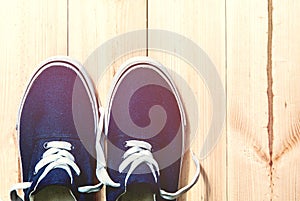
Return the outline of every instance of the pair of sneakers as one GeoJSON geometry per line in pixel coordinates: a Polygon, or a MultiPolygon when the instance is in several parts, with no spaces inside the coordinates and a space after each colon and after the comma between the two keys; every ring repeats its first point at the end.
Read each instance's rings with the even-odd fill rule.
{"type": "Polygon", "coordinates": [[[17,126],[23,183],[16,184],[11,190],[10,195],[12,201],[22,201],[17,191],[23,188],[25,201],[40,200],[93,201],[97,199],[95,193],[106,185],[106,201],[125,200],[132,191],[133,195],[141,193],[150,194],[152,200],[174,200],[187,191],[197,182],[200,172],[199,160],[193,155],[196,168],[195,176],[189,184],[179,189],[179,179],[184,151],[185,127],[186,122],[182,104],[174,84],[161,64],[147,57],[140,57],[131,59],[124,63],[116,74],[109,95],[106,109],[100,108],[92,82],[81,64],[67,57],[55,57],[45,61],[40,65],[31,78],[22,99],[18,115],[17,126]]]}

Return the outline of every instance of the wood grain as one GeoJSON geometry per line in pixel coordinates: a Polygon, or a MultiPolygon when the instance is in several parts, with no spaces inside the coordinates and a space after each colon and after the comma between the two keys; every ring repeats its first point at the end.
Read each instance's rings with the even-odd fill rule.
{"type": "Polygon", "coordinates": [[[283,5],[276,1],[273,1],[273,36],[272,57],[273,79],[274,107],[274,133],[273,164],[274,172],[274,191],[273,200],[300,200],[300,194],[299,189],[300,179],[299,175],[300,169],[299,153],[300,131],[300,92],[299,85],[300,71],[299,64],[300,60],[299,56],[300,52],[299,46],[300,40],[299,34],[298,34],[300,26],[298,22],[300,5],[300,2],[288,0],[283,5]]]}
{"type": "MultiPolygon", "coordinates": [[[[216,67],[223,84],[225,84],[225,2],[220,0],[206,1],[164,1],[152,0],[148,2],[148,25],[149,29],[167,30],[183,36],[195,42],[210,58],[216,67]]],[[[161,50],[149,50],[149,56],[157,60],[167,67],[178,89],[186,111],[187,117],[189,121],[190,140],[192,140],[191,149],[199,156],[205,138],[210,127],[213,109],[209,89],[203,79],[191,64],[181,58],[165,52],[161,50]],[[192,97],[188,92],[190,89],[195,99],[195,103],[191,102],[192,97]],[[193,131],[197,132],[196,135],[193,131]],[[194,115],[195,110],[197,111],[194,115]]],[[[187,193],[178,199],[181,200],[226,200],[226,145],[225,136],[222,136],[215,148],[208,157],[201,161],[202,170],[199,182],[187,193]]],[[[188,152],[187,152],[182,170],[181,185],[186,185],[194,175],[195,171],[194,165],[188,152]]],[[[165,40],[162,32],[162,36],[155,40],[165,40]]],[[[182,41],[174,40],[173,43],[179,43],[182,41]]],[[[195,54],[195,52],[190,52],[190,54],[195,54]]],[[[151,35],[148,36],[152,40],[151,35]]]]}
{"type": "MultiPolygon", "coordinates": [[[[69,55],[84,64],[86,69],[88,70],[98,87],[99,98],[103,106],[105,106],[107,92],[110,86],[113,76],[121,64],[129,58],[135,56],[145,56],[147,50],[143,50],[126,54],[114,59],[114,61],[107,66],[104,66],[105,70],[105,73],[101,73],[103,66],[99,66],[99,62],[102,60],[106,60],[108,58],[99,58],[99,47],[104,43],[113,38],[125,33],[138,30],[146,30],[146,1],[144,0],[137,1],[131,0],[127,1],[109,0],[102,0],[100,1],[94,0],[83,3],[79,0],[75,0],[69,2],[69,55]]],[[[116,49],[120,48],[121,44],[114,44],[113,50],[107,53],[108,57],[115,54],[117,51],[116,49]]],[[[146,45],[146,33],[144,37],[145,47],[146,45]]],[[[131,46],[130,41],[126,45],[131,46]]]]}
{"type": "MultiPolygon", "coordinates": [[[[191,149],[198,155],[211,123],[213,109],[210,91],[205,81],[188,61],[169,53],[157,50],[143,50],[127,53],[117,58],[103,69],[98,65],[104,58],[98,57],[97,52],[101,44],[121,34],[137,30],[158,29],[171,31],[192,40],[205,51],[216,67],[227,93],[227,123],[224,127],[223,134],[217,145],[207,157],[201,161],[201,176],[197,185],[178,200],[241,200],[245,201],[260,200],[300,200],[299,182],[300,163],[298,159],[300,136],[300,93],[298,88],[300,75],[300,57],[299,16],[300,2],[293,0],[280,1],[264,0],[241,1],[237,0],[186,1],[180,0],[91,0],[87,1],[75,0],[11,0],[2,2],[0,9],[1,40],[0,40],[0,125],[1,130],[0,141],[0,200],[9,200],[9,190],[12,185],[21,181],[21,174],[18,162],[18,145],[15,127],[17,112],[22,94],[30,76],[39,63],[50,56],[61,55],[69,55],[84,64],[96,83],[101,104],[105,106],[107,92],[111,84],[111,80],[121,64],[130,57],[147,54],[166,66],[180,92],[188,116],[189,124],[190,138],[192,142],[191,149]]],[[[181,177],[181,185],[187,184],[194,174],[195,168],[187,151],[181,177]]],[[[120,45],[131,46],[130,41],[126,44],[114,44],[107,56],[115,56],[120,45]]],[[[146,47],[150,36],[145,33],[143,39],[146,47]]],[[[106,200],[103,189],[98,200],[106,200]]]]}
{"type": "Polygon", "coordinates": [[[67,5],[67,1],[54,0],[44,1],[28,0],[30,1],[21,1],[11,0],[13,1],[2,2],[0,9],[0,21],[1,27],[0,38],[1,36],[0,45],[1,50],[0,59],[0,108],[1,112],[0,117],[0,125],[1,131],[0,140],[1,144],[0,149],[0,199],[5,200],[9,200],[9,191],[12,185],[21,180],[21,176],[18,165],[18,148],[17,137],[15,129],[17,113],[21,97],[29,78],[33,71],[40,62],[50,56],[66,54],[67,46],[67,19],[66,15],[67,5]]]}
{"type": "Polygon", "coordinates": [[[267,126],[269,122],[268,99],[267,90],[268,86],[267,67],[268,53],[267,49],[268,41],[268,2],[256,0],[252,1],[241,1],[229,0],[226,5],[227,21],[227,110],[228,124],[227,141],[228,163],[227,161],[228,175],[227,181],[228,189],[228,200],[270,200],[272,188],[270,184],[271,178],[270,167],[269,163],[270,161],[269,138],[267,126]]]}

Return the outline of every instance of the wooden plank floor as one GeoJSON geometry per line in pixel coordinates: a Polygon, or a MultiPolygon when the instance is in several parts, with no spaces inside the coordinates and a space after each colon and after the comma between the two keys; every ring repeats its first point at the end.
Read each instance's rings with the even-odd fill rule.
{"type": "Polygon", "coordinates": [[[249,201],[256,200],[270,200],[269,156],[268,135],[267,124],[268,126],[268,102],[267,89],[268,85],[267,66],[268,20],[268,3],[258,0],[245,2],[232,0],[228,1],[227,8],[227,114],[228,130],[227,134],[228,172],[228,200],[245,200],[249,201]]]}
{"type": "MultiPolygon", "coordinates": [[[[168,0],[164,1],[156,0],[148,1],[148,29],[168,30],[179,34],[192,40],[196,43],[210,56],[217,68],[219,75],[225,86],[225,11],[225,2],[221,0],[213,0],[208,3],[204,0],[190,1],[176,1],[168,0]],[[210,13],[214,13],[213,19],[210,13]]],[[[173,78],[179,89],[182,100],[188,112],[186,117],[191,119],[191,114],[196,107],[191,101],[191,97],[186,92],[185,86],[181,79],[185,80],[190,88],[194,93],[199,112],[198,113],[197,122],[192,122],[193,126],[198,126],[197,134],[191,133],[192,142],[191,150],[199,155],[206,136],[209,130],[213,111],[212,108],[209,89],[207,87],[205,81],[188,62],[177,56],[158,50],[149,50],[149,56],[159,61],[168,68],[173,78]]],[[[226,138],[224,134],[213,151],[208,157],[201,161],[203,175],[193,189],[180,199],[185,200],[226,200],[226,138]]],[[[191,179],[195,171],[193,162],[187,153],[183,169],[182,180],[186,183],[191,179]]],[[[174,43],[184,43],[180,41],[174,41],[174,43]]],[[[166,39],[161,35],[161,40],[166,39]]],[[[156,38],[151,39],[149,43],[156,38]]],[[[194,132],[193,128],[189,129],[194,132]]]]}
{"type": "Polygon", "coordinates": [[[38,1],[34,0],[24,1],[14,1],[4,2],[0,8],[0,15],[1,33],[0,48],[1,52],[0,59],[0,92],[0,105],[1,110],[0,119],[0,125],[1,131],[0,140],[1,144],[0,149],[0,198],[4,201],[9,200],[9,191],[12,185],[20,180],[20,175],[18,163],[18,152],[16,130],[15,132],[17,112],[22,94],[25,86],[32,72],[41,61],[50,56],[67,54],[67,1],[56,0],[52,1],[38,1]]]}
{"type": "MultiPolygon", "coordinates": [[[[173,0],[91,0],[87,1],[75,0],[12,0],[3,2],[0,8],[1,39],[0,44],[0,167],[0,200],[8,201],[10,187],[21,179],[18,162],[18,151],[15,127],[17,111],[24,88],[34,68],[43,60],[53,55],[68,55],[84,64],[88,70],[94,69],[100,45],[118,35],[138,30],[156,29],[172,31],[192,40],[204,50],[215,65],[226,92],[226,121],[219,142],[206,158],[201,159],[202,175],[194,188],[179,200],[230,201],[248,200],[293,201],[300,200],[300,162],[299,158],[300,124],[300,92],[298,88],[300,75],[300,53],[299,16],[300,2],[296,0],[279,1],[265,0],[210,0],[173,0]]],[[[199,110],[198,128],[191,149],[199,155],[204,140],[210,127],[213,110],[210,93],[202,77],[198,75],[187,61],[163,51],[141,49],[121,56],[108,66],[102,78],[98,80],[99,71],[93,77],[97,83],[101,105],[106,105],[106,94],[113,76],[122,62],[133,56],[149,56],[159,61],[167,67],[178,86],[186,108],[190,111],[189,101],[185,97],[185,85],[180,85],[182,78],[193,93],[199,110]]],[[[192,178],[194,170],[191,158],[187,154],[182,172],[182,186],[192,178]]],[[[146,33],[140,32],[136,41],[148,46],[150,36],[146,33]]],[[[112,51],[107,56],[117,54],[121,44],[114,44],[112,51]]],[[[99,200],[104,200],[104,190],[99,195],[99,200]]],[[[123,44],[129,48],[132,44],[123,44]]]]}

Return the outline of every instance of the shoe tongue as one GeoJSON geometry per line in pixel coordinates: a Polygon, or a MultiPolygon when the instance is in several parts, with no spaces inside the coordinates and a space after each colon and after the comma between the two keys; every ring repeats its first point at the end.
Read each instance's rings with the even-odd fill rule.
{"type": "Polygon", "coordinates": [[[63,186],[69,189],[73,192],[74,192],[76,188],[74,184],[71,184],[71,179],[68,174],[65,170],[60,168],[56,168],[56,169],[51,170],[43,179],[39,181],[39,179],[42,173],[42,171],[41,171],[34,177],[33,182],[31,186],[30,192],[31,192],[34,194],[46,187],[50,186],[51,185],[56,185],[63,186]]]}

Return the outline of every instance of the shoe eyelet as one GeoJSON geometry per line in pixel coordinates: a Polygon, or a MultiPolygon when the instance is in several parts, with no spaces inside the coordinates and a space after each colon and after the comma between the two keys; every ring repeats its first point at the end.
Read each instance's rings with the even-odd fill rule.
{"type": "Polygon", "coordinates": [[[48,142],[45,142],[43,145],[44,149],[47,149],[48,147],[48,142]]]}

